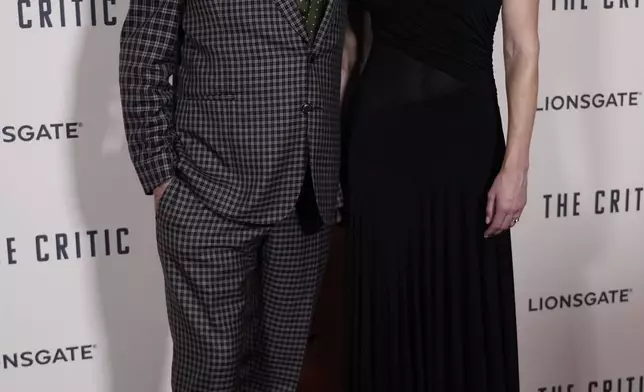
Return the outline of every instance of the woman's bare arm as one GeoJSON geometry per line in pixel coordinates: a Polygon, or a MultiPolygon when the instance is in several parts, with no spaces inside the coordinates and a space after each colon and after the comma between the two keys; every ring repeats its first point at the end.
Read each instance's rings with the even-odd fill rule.
{"type": "Polygon", "coordinates": [[[342,61],[341,78],[341,98],[343,98],[346,87],[357,58],[357,39],[355,34],[349,25],[347,24],[344,41],[342,61]]]}
{"type": "Polygon", "coordinates": [[[506,84],[508,103],[508,134],[507,147],[502,167],[489,191],[486,218],[488,226],[484,236],[488,237],[501,233],[514,225],[521,215],[527,200],[527,174],[529,166],[530,147],[536,110],[539,76],[539,53],[540,49],[538,29],[539,0],[504,0],[502,11],[506,84]]]}
{"type": "Polygon", "coordinates": [[[523,170],[527,170],[529,165],[529,151],[536,109],[539,77],[539,54],[540,48],[538,32],[538,22],[539,0],[504,0],[504,4],[502,9],[504,53],[508,104],[508,134],[507,149],[504,166],[523,170]]]}

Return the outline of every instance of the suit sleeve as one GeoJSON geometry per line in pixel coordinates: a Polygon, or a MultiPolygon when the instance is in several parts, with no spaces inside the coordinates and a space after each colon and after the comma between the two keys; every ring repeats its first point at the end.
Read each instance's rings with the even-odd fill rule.
{"type": "Polygon", "coordinates": [[[175,158],[171,143],[175,130],[175,91],[170,79],[174,77],[179,61],[180,29],[183,0],[132,0],[121,32],[119,67],[119,82],[125,130],[130,156],[145,193],[150,195],[156,187],[170,179],[174,174],[173,168],[175,158]]]}

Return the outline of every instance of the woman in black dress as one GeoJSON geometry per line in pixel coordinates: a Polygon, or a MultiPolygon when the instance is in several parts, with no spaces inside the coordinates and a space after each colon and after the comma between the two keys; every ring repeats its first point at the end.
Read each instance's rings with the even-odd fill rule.
{"type": "Polygon", "coordinates": [[[373,40],[366,66],[357,83],[348,153],[348,199],[350,244],[352,251],[352,374],[349,392],[519,392],[517,340],[512,260],[509,228],[517,223],[525,204],[529,148],[535,112],[538,83],[538,0],[491,0],[360,0],[370,19],[373,40]],[[499,13],[502,17],[509,114],[507,149],[503,132],[492,65],[493,39],[499,13]]]}

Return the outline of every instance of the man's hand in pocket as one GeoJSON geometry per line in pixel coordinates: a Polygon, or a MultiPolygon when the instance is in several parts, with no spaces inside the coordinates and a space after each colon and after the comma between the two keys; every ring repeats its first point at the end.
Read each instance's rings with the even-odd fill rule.
{"type": "Polygon", "coordinates": [[[160,201],[168,186],[172,180],[171,180],[166,181],[166,182],[154,189],[153,193],[154,197],[155,208],[155,212],[159,210],[158,209],[160,201]]]}

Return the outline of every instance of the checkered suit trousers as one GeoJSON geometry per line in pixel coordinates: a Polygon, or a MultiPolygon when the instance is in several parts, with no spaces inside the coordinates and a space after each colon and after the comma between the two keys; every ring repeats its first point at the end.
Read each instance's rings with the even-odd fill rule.
{"type": "Polygon", "coordinates": [[[172,389],[177,392],[295,392],[298,382],[298,377],[306,346],[315,296],[320,284],[327,255],[329,225],[315,234],[305,235],[294,212],[276,225],[260,226],[240,224],[217,215],[204,204],[182,178],[174,178],[162,197],[157,214],[157,241],[164,271],[167,305],[174,346],[172,374],[172,389]]]}
{"type": "Polygon", "coordinates": [[[171,181],[160,202],[157,221],[158,245],[164,271],[169,318],[174,344],[172,383],[174,392],[294,392],[306,343],[312,308],[327,252],[328,226],[337,220],[340,156],[340,128],[339,119],[340,75],[345,13],[344,0],[330,0],[315,38],[309,39],[295,0],[132,0],[122,29],[119,71],[124,124],[131,158],[145,192],[150,195],[158,185],[171,181]],[[316,234],[305,235],[294,213],[309,168],[315,200],[324,228],[316,234]]]}

